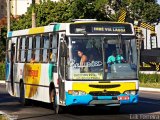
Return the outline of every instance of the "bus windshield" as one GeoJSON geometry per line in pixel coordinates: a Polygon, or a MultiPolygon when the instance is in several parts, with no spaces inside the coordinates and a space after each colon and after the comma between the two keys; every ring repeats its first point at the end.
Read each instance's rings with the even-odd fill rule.
{"type": "Polygon", "coordinates": [[[67,79],[74,80],[95,80],[122,79],[133,79],[137,78],[137,56],[135,44],[135,40],[133,39],[126,39],[122,37],[116,36],[87,36],[85,37],[70,37],[69,42],[69,47],[68,45],[69,51],[68,50],[67,69],[67,79]],[[113,55],[115,52],[116,56],[113,55]]]}

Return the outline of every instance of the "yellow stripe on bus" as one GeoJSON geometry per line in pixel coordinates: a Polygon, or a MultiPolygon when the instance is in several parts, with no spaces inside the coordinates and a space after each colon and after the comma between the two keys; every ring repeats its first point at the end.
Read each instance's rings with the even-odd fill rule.
{"type": "Polygon", "coordinates": [[[86,91],[84,92],[88,93],[92,91],[105,91],[103,90],[110,91],[120,91],[118,92],[122,93],[127,90],[136,90],[136,83],[134,82],[122,82],[106,83],[85,83],[77,82],[72,84],[72,88],[73,90],[77,90],[86,91]],[[107,89],[107,85],[110,86],[110,88],[108,88],[107,89]],[[105,86],[106,84],[106,87],[103,86],[105,86]]]}
{"type": "Polygon", "coordinates": [[[44,27],[40,27],[36,28],[33,28],[29,29],[29,34],[33,34],[42,33],[44,32],[44,27]]]}

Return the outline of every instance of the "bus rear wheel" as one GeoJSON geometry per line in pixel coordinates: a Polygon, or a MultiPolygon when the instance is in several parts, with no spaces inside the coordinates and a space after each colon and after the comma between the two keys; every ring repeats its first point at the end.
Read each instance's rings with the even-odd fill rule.
{"type": "Polygon", "coordinates": [[[24,106],[25,105],[25,101],[24,88],[24,83],[22,81],[20,84],[20,88],[19,89],[20,93],[19,102],[22,103],[20,104],[24,106]]]}
{"type": "Polygon", "coordinates": [[[52,101],[51,102],[54,110],[56,114],[60,114],[63,113],[63,110],[62,106],[58,105],[57,102],[56,96],[57,98],[55,89],[52,89],[51,94],[52,101]]]}
{"type": "Polygon", "coordinates": [[[20,102],[22,106],[29,105],[29,101],[25,99],[25,96],[24,83],[22,82],[21,81],[19,89],[20,93],[19,102],[20,102]]]}

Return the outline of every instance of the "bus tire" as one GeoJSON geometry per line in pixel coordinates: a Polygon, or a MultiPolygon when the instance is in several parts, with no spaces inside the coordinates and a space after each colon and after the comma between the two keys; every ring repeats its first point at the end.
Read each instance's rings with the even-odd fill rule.
{"type": "Polygon", "coordinates": [[[57,105],[56,105],[55,109],[55,113],[58,114],[62,114],[64,110],[63,111],[63,106],[57,105]]]}
{"type": "Polygon", "coordinates": [[[24,83],[22,82],[21,81],[19,89],[20,93],[19,102],[22,103],[20,104],[24,106],[25,102],[25,100],[24,96],[25,98],[24,93],[24,83]]]}
{"type": "Polygon", "coordinates": [[[62,106],[58,105],[57,103],[56,96],[56,92],[54,88],[53,90],[52,88],[51,93],[52,102],[51,102],[54,110],[56,114],[60,114],[63,113],[63,109],[62,106]]]}
{"type": "Polygon", "coordinates": [[[20,84],[20,89],[19,87],[20,93],[19,102],[20,102],[22,106],[28,105],[27,104],[27,100],[25,98],[24,83],[22,81],[20,84]]]}

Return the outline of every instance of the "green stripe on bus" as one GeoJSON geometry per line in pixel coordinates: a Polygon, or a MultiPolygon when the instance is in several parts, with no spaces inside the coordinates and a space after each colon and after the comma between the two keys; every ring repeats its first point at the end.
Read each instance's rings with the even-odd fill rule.
{"type": "Polygon", "coordinates": [[[49,64],[49,69],[48,73],[49,77],[49,81],[50,83],[53,79],[53,66],[54,68],[53,64],[49,64]]]}
{"type": "Polygon", "coordinates": [[[60,27],[60,24],[56,24],[53,29],[53,31],[58,31],[60,27]]]}

